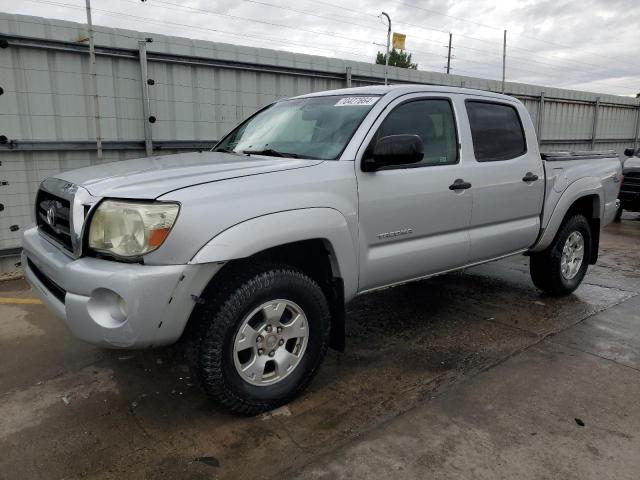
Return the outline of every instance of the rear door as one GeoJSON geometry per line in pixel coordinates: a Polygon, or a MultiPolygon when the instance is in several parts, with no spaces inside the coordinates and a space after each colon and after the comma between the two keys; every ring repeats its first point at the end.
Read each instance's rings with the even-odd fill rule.
{"type": "Polygon", "coordinates": [[[390,103],[371,128],[358,154],[355,166],[358,184],[359,211],[360,291],[409,280],[464,265],[467,260],[469,244],[468,229],[471,212],[471,197],[467,188],[449,188],[458,179],[464,179],[469,166],[460,162],[457,114],[455,103],[451,97],[426,97],[422,94],[404,95],[390,103]],[[362,172],[361,161],[378,138],[398,134],[417,134],[423,139],[425,155],[420,163],[403,166],[388,167],[374,172],[362,172]]]}
{"type": "Polygon", "coordinates": [[[471,152],[475,165],[469,176],[473,198],[473,207],[470,225],[470,263],[498,257],[523,250],[533,245],[540,231],[540,216],[544,194],[544,171],[537,144],[526,140],[536,138],[534,129],[526,109],[520,103],[499,99],[487,99],[467,97],[464,103],[473,146],[471,152]]]}

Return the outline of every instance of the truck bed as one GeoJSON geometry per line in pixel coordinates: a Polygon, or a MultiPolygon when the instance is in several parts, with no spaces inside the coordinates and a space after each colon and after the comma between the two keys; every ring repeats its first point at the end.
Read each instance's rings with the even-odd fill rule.
{"type": "Polygon", "coordinates": [[[617,210],[616,202],[618,194],[622,170],[622,162],[614,150],[605,151],[562,151],[541,153],[544,166],[546,181],[544,202],[541,221],[542,235],[534,250],[538,250],[549,245],[563,218],[553,215],[554,211],[563,211],[579,197],[584,196],[586,192],[593,197],[599,212],[602,227],[612,221],[617,210]]]}
{"type": "Polygon", "coordinates": [[[583,160],[609,158],[619,158],[615,150],[603,150],[601,151],[563,151],[541,152],[541,156],[543,160],[550,161],[583,160]]]}

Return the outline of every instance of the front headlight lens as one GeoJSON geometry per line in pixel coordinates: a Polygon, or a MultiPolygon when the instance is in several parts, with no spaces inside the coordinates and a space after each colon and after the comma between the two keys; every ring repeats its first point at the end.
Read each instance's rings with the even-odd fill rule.
{"type": "Polygon", "coordinates": [[[105,200],[99,205],[92,218],[89,231],[89,247],[95,251],[107,253],[123,257],[133,257],[143,255],[157,249],[164,241],[168,235],[178,215],[179,205],[171,203],[156,203],[110,200],[105,200]]]}

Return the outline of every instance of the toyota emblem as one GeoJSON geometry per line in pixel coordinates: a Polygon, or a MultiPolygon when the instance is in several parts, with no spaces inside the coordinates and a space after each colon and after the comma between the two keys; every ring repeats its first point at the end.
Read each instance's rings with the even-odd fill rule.
{"type": "Polygon", "coordinates": [[[47,222],[53,229],[55,227],[56,217],[56,206],[54,202],[51,202],[48,207],[46,212],[46,216],[47,222]]]}

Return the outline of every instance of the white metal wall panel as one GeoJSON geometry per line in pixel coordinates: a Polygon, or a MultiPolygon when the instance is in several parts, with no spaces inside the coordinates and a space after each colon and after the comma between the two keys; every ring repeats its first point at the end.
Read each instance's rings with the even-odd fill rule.
{"type": "Polygon", "coordinates": [[[603,108],[601,105],[598,122],[597,138],[602,139],[633,138],[635,134],[635,125],[637,114],[637,109],[622,107],[607,106],[603,108]]]}
{"type": "Polygon", "coordinates": [[[551,101],[545,101],[544,119],[545,139],[554,140],[587,139],[591,138],[594,114],[594,106],[590,104],[580,103],[574,103],[551,101]]]}

